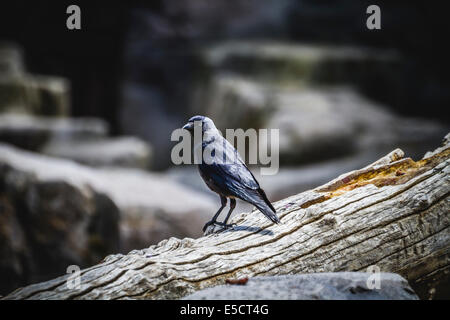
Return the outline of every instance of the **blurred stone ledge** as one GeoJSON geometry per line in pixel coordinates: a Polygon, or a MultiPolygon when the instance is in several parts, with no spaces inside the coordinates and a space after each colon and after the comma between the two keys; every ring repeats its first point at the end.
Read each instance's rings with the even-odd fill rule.
{"type": "Polygon", "coordinates": [[[215,202],[202,194],[191,190],[161,175],[135,169],[123,169],[115,167],[93,168],[81,165],[69,160],[61,159],[24,151],[0,142],[0,294],[4,294],[16,287],[39,281],[43,281],[66,272],[67,265],[75,264],[83,268],[96,263],[107,254],[119,252],[127,252],[133,249],[146,247],[170,236],[189,237],[200,237],[202,226],[216,208],[215,202]]]}
{"type": "Polygon", "coordinates": [[[11,43],[4,42],[0,42],[0,75],[16,76],[24,73],[23,52],[18,46],[11,43]]]}
{"type": "Polygon", "coordinates": [[[38,151],[51,141],[57,141],[63,143],[69,143],[74,140],[89,140],[93,139],[106,138],[109,131],[109,125],[104,121],[97,118],[57,118],[32,115],[10,114],[0,114],[0,141],[12,144],[21,148],[33,151],[38,151]]]}
{"type": "Polygon", "coordinates": [[[69,100],[70,96],[68,80],[61,78],[27,74],[24,67],[23,54],[20,48],[12,44],[2,43],[0,47],[0,141],[12,144],[21,148],[63,158],[71,159],[83,164],[94,166],[115,166],[148,169],[152,163],[152,148],[147,142],[135,137],[108,137],[109,131],[109,126],[104,120],[96,118],[69,118],[69,100]]]}
{"type": "Polygon", "coordinates": [[[152,151],[151,145],[138,138],[125,136],[119,137],[108,137],[109,127],[105,121],[97,118],[60,118],[13,114],[2,114],[0,118],[0,141],[12,144],[23,149],[34,151],[56,157],[71,159],[83,164],[94,166],[115,166],[147,169],[151,167],[152,151]]]}
{"type": "Polygon", "coordinates": [[[384,50],[354,46],[327,46],[251,40],[226,42],[200,47],[194,53],[197,63],[197,71],[191,97],[191,113],[209,115],[221,130],[228,128],[271,128],[280,130],[280,164],[292,166],[356,155],[375,149],[380,153],[397,146],[403,148],[413,157],[422,156],[425,149],[436,147],[432,144],[450,129],[447,125],[431,120],[411,118],[395,114],[389,106],[371,99],[371,90],[380,91],[385,95],[394,97],[399,84],[398,71],[404,67],[400,54],[392,50],[384,50]]]}
{"type": "Polygon", "coordinates": [[[379,287],[375,287],[376,283],[370,277],[374,274],[363,272],[336,272],[334,273],[318,273],[264,277],[256,277],[248,279],[245,285],[222,285],[198,291],[188,296],[183,298],[183,300],[417,300],[418,298],[408,283],[406,279],[397,274],[391,273],[381,273],[376,275],[379,287]],[[372,288],[368,288],[368,283],[375,286],[372,288]]]}
{"type": "Polygon", "coordinates": [[[357,85],[362,85],[361,81],[372,81],[376,78],[387,79],[394,73],[399,64],[400,58],[399,54],[393,50],[384,50],[361,47],[339,46],[323,46],[317,45],[254,41],[236,41],[234,42],[226,42],[211,46],[204,47],[199,50],[199,64],[204,66],[206,75],[226,70],[230,72],[245,75],[263,81],[274,82],[285,85],[294,85],[298,87],[302,85],[340,84],[344,83],[357,85]]]}
{"type": "Polygon", "coordinates": [[[281,164],[290,166],[346,157],[373,150],[386,151],[395,146],[403,148],[414,157],[421,156],[426,148],[436,147],[435,142],[450,129],[449,127],[432,120],[403,117],[392,113],[385,105],[372,101],[350,86],[337,85],[324,87],[294,88],[265,83],[240,75],[228,73],[219,73],[211,77],[210,82],[198,88],[193,99],[195,107],[192,113],[204,114],[210,116],[221,130],[228,128],[263,128],[279,130],[279,151],[281,164]]]}
{"type": "Polygon", "coordinates": [[[62,158],[70,159],[85,165],[94,166],[115,166],[119,167],[149,169],[151,165],[152,150],[149,144],[135,137],[122,136],[117,137],[64,141],[54,140],[45,145],[41,152],[47,155],[62,158]]]}
{"type": "Polygon", "coordinates": [[[69,82],[65,79],[60,77],[29,74],[25,71],[21,49],[11,44],[0,43],[0,112],[13,112],[51,116],[67,116],[70,111],[70,102],[69,98],[70,92],[70,87],[69,82]]]}

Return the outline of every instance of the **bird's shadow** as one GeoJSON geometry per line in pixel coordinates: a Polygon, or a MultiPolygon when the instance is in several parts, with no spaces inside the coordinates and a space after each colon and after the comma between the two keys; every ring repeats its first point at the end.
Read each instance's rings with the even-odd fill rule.
{"type": "Polygon", "coordinates": [[[232,232],[243,231],[251,233],[258,233],[262,235],[266,235],[273,236],[274,232],[268,229],[262,229],[258,227],[251,226],[241,225],[234,226],[230,228],[224,228],[220,226],[214,225],[216,226],[212,226],[205,231],[204,235],[215,234],[221,233],[224,232],[232,232]]]}

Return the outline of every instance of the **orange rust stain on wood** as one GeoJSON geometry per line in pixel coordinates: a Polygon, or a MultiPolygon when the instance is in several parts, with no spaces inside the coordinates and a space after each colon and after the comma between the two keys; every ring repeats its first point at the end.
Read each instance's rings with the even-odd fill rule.
{"type": "Polygon", "coordinates": [[[398,176],[404,175],[405,173],[400,170],[398,170],[395,175],[398,176]]]}
{"type": "Polygon", "coordinates": [[[318,199],[314,200],[316,202],[308,204],[308,206],[315,203],[324,201],[334,197],[342,195],[344,193],[368,184],[372,184],[379,187],[402,184],[408,181],[419,174],[424,172],[432,168],[442,159],[449,158],[450,154],[450,148],[449,148],[431,157],[417,161],[407,158],[394,163],[354,175],[355,176],[350,175],[341,179],[339,183],[323,191],[329,193],[318,199]]]}

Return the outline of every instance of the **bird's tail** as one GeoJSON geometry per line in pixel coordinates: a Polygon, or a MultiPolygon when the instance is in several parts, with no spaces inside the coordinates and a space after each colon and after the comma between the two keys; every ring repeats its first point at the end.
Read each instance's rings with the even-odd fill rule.
{"type": "Polygon", "coordinates": [[[268,199],[265,193],[262,189],[257,189],[259,190],[255,190],[256,195],[252,197],[251,202],[254,205],[269,219],[273,222],[279,224],[280,220],[276,214],[276,211],[268,199]]]}

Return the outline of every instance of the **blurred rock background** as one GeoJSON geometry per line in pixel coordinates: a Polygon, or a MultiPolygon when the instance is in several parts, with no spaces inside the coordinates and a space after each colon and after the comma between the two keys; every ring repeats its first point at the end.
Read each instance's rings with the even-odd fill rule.
{"type": "MultiPolygon", "coordinates": [[[[381,30],[368,31],[366,8],[373,2],[359,1],[230,0],[226,1],[189,0],[133,1],[114,3],[106,1],[78,1],[82,14],[82,30],[70,31],[66,28],[66,8],[72,2],[40,0],[36,2],[17,1],[0,4],[0,294],[5,294],[19,286],[61,275],[71,263],[84,267],[98,262],[108,254],[143,248],[169,237],[198,237],[203,225],[218,208],[218,197],[206,189],[194,166],[172,166],[170,134],[195,113],[212,116],[219,128],[280,128],[280,172],[274,176],[260,176],[256,166],[252,169],[271,200],[275,201],[324,183],[344,172],[365,166],[398,146],[415,159],[438,146],[450,127],[447,111],[450,99],[448,75],[445,68],[449,56],[444,43],[449,30],[444,11],[432,4],[413,5],[407,1],[376,1],[381,9],[381,30]]],[[[240,202],[235,213],[252,208],[240,202]]]]}

